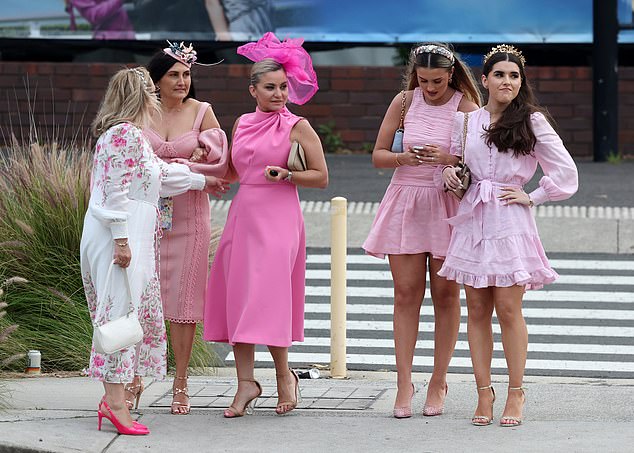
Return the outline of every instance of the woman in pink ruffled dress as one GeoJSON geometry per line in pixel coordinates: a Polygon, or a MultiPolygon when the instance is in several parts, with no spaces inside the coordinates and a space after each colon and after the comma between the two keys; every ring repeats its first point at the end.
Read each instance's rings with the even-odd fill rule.
{"type": "Polygon", "coordinates": [[[240,183],[239,189],[233,200],[210,273],[204,317],[204,336],[206,340],[230,343],[233,347],[238,379],[237,392],[231,405],[223,414],[228,418],[239,417],[250,411],[261,392],[261,386],[254,378],[254,362],[255,344],[267,345],[276,368],[278,402],[276,409],[277,414],[286,414],[297,406],[299,394],[298,377],[288,366],[288,349],[294,341],[304,341],[305,239],[304,223],[296,186],[322,188],[328,185],[328,173],[320,140],[308,121],[291,113],[286,107],[287,100],[300,105],[307,102],[317,90],[317,81],[310,57],[301,46],[302,39],[286,40],[280,43],[272,33],[268,33],[256,43],[249,43],[239,48],[237,52],[256,62],[252,67],[249,90],[258,105],[255,112],[242,115],[235,123],[231,151],[231,164],[240,183]],[[298,142],[305,150],[307,170],[290,172],[286,166],[292,142],[298,142]]]}
{"type": "MultiPolygon", "coordinates": [[[[209,264],[209,248],[211,233],[209,197],[204,193],[191,190],[181,195],[160,199],[162,232],[159,254],[159,271],[164,318],[170,322],[170,345],[174,354],[175,372],[171,413],[178,415],[187,415],[190,411],[187,376],[197,324],[203,322],[203,308],[209,264]]],[[[153,116],[151,124],[144,129],[144,135],[150,143],[156,155],[166,162],[179,162],[187,164],[193,172],[222,178],[228,170],[228,149],[226,136],[220,126],[210,105],[195,99],[195,92],[191,75],[192,65],[196,63],[196,51],[190,46],[169,43],[168,47],[154,55],[146,66],[156,86],[160,101],[161,112],[153,116]]],[[[126,388],[128,405],[138,404],[144,386],[139,377],[126,388]]]]}
{"type": "MultiPolygon", "coordinates": [[[[547,115],[537,104],[525,74],[525,60],[520,51],[509,45],[501,45],[493,48],[484,58],[482,82],[489,95],[487,105],[469,115],[464,158],[472,173],[472,181],[459,205],[458,214],[450,220],[453,231],[445,262],[438,275],[465,285],[468,311],[468,337],[478,394],[478,403],[472,423],[479,426],[492,424],[495,394],[491,385],[491,365],[493,350],[492,315],[494,308],[500,325],[509,378],[507,400],[499,425],[509,427],[521,425],[525,394],[522,386],[527,354],[528,334],[522,311],[522,301],[525,290],[536,289],[554,281],[558,275],[551,267],[545,255],[531,210],[533,206],[546,202],[568,199],[578,189],[578,174],[574,162],[550,123],[547,115]],[[544,173],[537,188],[528,195],[522,188],[533,176],[539,163],[544,173]]],[[[462,154],[462,134],[465,115],[457,114],[450,152],[462,154]]],[[[453,167],[443,168],[443,179],[448,189],[455,190],[461,186],[453,167]]]]}
{"type": "Polygon", "coordinates": [[[395,96],[387,111],[379,132],[372,158],[375,166],[381,168],[396,168],[391,182],[382,201],[368,237],[363,245],[366,253],[382,258],[388,254],[394,285],[394,338],[398,388],[393,414],[395,418],[407,418],[412,416],[411,404],[415,391],[411,376],[420,318],[420,311],[426,287],[426,275],[429,268],[430,284],[435,317],[433,371],[428,387],[423,414],[429,416],[442,415],[447,388],[446,375],[458,335],[460,320],[459,286],[436,275],[442,264],[450,238],[450,229],[444,220],[455,214],[458,205],[455,197],[444,192],[440,180],[440,167],[457,162],[457,158],[448,154],[453,120],[456,111],[471,111],[477,109],[480,102],[479,92],[469,69],[449,47],[436,44],[424,44],[414,48],[410,56],[407,90],[395,96]],[[390,152],[393,136],[399,126],[401,115],[404,115],[404,130],[403,153],[390,152]]]}

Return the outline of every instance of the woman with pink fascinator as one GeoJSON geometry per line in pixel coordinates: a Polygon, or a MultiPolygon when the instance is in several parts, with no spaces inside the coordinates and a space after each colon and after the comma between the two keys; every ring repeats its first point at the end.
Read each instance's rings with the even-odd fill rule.
{"type": "Polygon", "coordinates": [[[233,418],[250,413],[263,390],[254,377],[255,344],[267,345],[275,364],[278,400],[275,413],[286,414],[297,406],[299,398],[298,376],[288,366],[288,349],[294,341],[303,341],[305,277],[305,229],[296,186],[322,188],[328,185],[328,173],[321,143],[316,133],[307,120],[292,113],[286,107],[287,101],[304,105],[319,89],[310,56],[301,46],[303,39],[279,40],[271,33],[267,33],[256,43],[249,43],[238,48],[238,53],[254,61],[251,71],[249,90],[257,105],[255,112],[242,115],[234,124],[230,161],[231,172],[227,179],[240,182],[240,187],[232,202],[223,234],[210,272],[204,316],[204,340],[230,343],[233,347],[238,380],[237,392],[231,405],[224,412],[224,417],[233,418]],[[287,163],[292,142],[297,142],[305,149],[306,171],[289,171],[287,163]]]}
{"type": "MultiPolygon", "coordinates": [[[[159,270],[162,306],[165,319],[170,322],[170,344],[175,360],[175,372],[171,413],[177,415],[187,415],[190,411],[187,377],[197,323],[202,322],[208,268],[211,233],[209,199],[204,193],[190,190],[181,195],[159,199],[161,235],[158,266],[159,270]]],[[[193,172],[221,178],[228,170],[228,147],[226,137],[209,103],[196,100],[191,71],[192,65],[197,64],[197,55],[192,46],[167,42],[169,46],[154,55],[146,66],[156,87],[160,102],[160,112],[154,112],[149,123],[143,131],[155,154],[167,163],[176,162],[188,165],[193,172]]],[[[126,399],[128,408],[137,407],[144,387],[140,376],[136,376],[133,382],[126,385],[126,399]]]]}

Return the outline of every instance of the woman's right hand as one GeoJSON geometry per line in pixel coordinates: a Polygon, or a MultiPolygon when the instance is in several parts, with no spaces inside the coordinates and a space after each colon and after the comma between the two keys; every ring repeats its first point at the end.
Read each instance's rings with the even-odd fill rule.
{"type": "Polygon", "coordinates": [[[196,147],[193,152],[189,160],[191,162],[203,162],[206,160],[207,156],[207,152],[205,148],[200,147],[196,147]]]}
{"type": "Polygon", "coordinates": [[[122,268],[126,268],[129,266],[131,259],[131,251],[128,242],[128,238],[123,238],[119,239],[114,239],[114,254],[113,259],[114,263],[122,268]]]}
{"type": "Polygon", "coordinates": [[[211,194],[216,197],[219,198],[225,193],[229,190],[229,181],[223,178],[219,178],[214,176],[205,175],[205,186],[203,190],[205,192],[211,194]]]}
{"type": "Polygon", "coordinates": [[[446,166],[442,171],[442,176],[443,182],[445,186],[448,190],[455,191],[462,188],[461,180],[456,176],[456,168],[452,166],[446,166]]]}

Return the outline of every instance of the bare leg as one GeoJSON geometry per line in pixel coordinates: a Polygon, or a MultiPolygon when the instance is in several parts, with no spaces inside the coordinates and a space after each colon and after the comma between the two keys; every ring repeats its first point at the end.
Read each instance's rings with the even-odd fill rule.
{"type": "MultiPolygon", "coordinates": [[[[473,368],[477,387],[481,388],[491,385],[491,365],[493,350],[492,316],[494,305],[494,288],[475,288],[465,285],[468,313],[468,338],[473,368]]],[[[478,403],[475,414],[493,419],[492,407],[494,396],[491,391],[478,391],[478,403]]]]}
{"type": "Polygon", "coordinates": [[[275,411],[279,414],[284,414],[294,409],[297,404],[296,385],[298,385],[295,377],[290,371],[288,363],[288,348],[284,347],[267,346],[273,358],[276,371],[276,375],[278,399],[278,404],[275,411]]]}
{"type": "Polygon", "coordinates": [[[414,255],[390,255],[389,259],[394,285],[394,315],[393,320],[395,352],[397,373],[397,392],[395,407],[406,407],[410,406],[412,391],[411,373],[416,342],[418,334],[420,314],[420,310],[425,291],[426,255],[422,254],[414,255]]]}
{"type": "MultiPolygon", "coordinates": [[[[509,388],[518,388],[522,386],[527,356],[528,340],[528,334],[526,324],[522,312],[522,302],[524,291],[523,286],[514,286],[507,288],[495,288],[495,308],[502,334],[502,341],[509,374],[509,388]]],[[[509,390],[503,415],[521,419],[524,401],[523,391],[515,390],[509,390]]]]}
{"type": "MultiPolygon", "coordinates": [[[[187,384],[188,368],[192,352],[193,344],[196,328],[196,323],[184,323],[170,322],[170,329],[171,345],[174,355],[176,368],[175,377],[173,385],[173,392],[176,389],[187,389],[187,384]]],[[[174,392],[173,403],[172,412],[184,414],[189,412],[188,404],[189,398],[186,392],[174,392]]]]}
{"type": "Polygon", "coordinates": [[[260,390],[254,379],[254,356],[255,348],[254,344],[238,343],[233,346],[233,350],[236,364],[236,368],[238,380],[238,390],[231,405],[239,412],[243,412],[248,402],[258,395],[260,390]]]}
{"type": "MultiPolygon", "coordinates": [[[[103,382],[105,393],[105,399],[112,412],[115,416],[124,426],[129,427],[133,426],[133,420],[125,403],[125,398],[124,383],[113,383],[103,382]]],[[[101,410],[108,415],[108,411],[103,408],[101,410]]]]}
{"type": "Polygon", "coordinates": [[[434,309],[434,320],[435,324],[434,337],[434,367],[428,388],[425,406],[442,408],[445,398],[447,385],[446,380],[447,371],[453,354],[458,336],[461,316],[459,294],[460,296],[460,288],[458,284],[436,275],[444,261],[431,258],[429,267],[431,292],[434,309]]]}

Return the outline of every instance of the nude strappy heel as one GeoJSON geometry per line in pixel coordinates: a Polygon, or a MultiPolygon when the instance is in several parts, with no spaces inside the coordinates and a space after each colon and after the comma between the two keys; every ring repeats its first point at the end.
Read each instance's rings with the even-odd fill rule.
{"type": "Polygon", "coordinates": [[[472,417],[471,423],[476,426],[487,426],[493,423],[493,407],[495,400],[495,393],[494,389],[492,385],[482,387],[478,387],[477,390],[480,391],[490,389],[492,393],[493,397],[491,404],[491,417],[483,415],[479,415],[477,414],[472,417]]]}
{"type": "MultiPolygon", "coordinates": [[[[523,421],[521,417],[503,416],[500,420],[500,426],[505,427],[512,427],[521,425],[523,421]]],[[[522,410],[526,401],[525,388],[521,386],[519,387],[509,387],[508,389],[509,391],[513,390],[513,391],[517,390],[521,391],[523,399],[522,406],[522,410]]]]}
{"type": "Polygon", "coordinates": [[[188,387],[176,387],[175,385],[177,380],[187,380],[189,376],[175,376],[174,380],[173,393],[173,400],[171,406],[171,414],[176,415],[188,415],[191,409],[191,405],[189,400],[188,387]],[[180,394],[184,395],[188,399],[188,403],[181,403],[174,400],[175,397],[180,394]],[[183,407],[183,411],[179,410],[183,407]]]}
{"type": "MultiPolygon", "coordinates": [[[[294,391],[295,397],[294,401],[278,401],[277,405],[275,410],[278,415],[283,415],[295,409],[301,400],[301,392],[299,386],[299,378],[297,374],[289,367],[289,373],[294,377],[295,381],[294,391]],[[286,408],[286,410],[283,409],[286,408]]],[[[276,375],[276,377],[284,377],[287,375],[276,375]]]]}
{"type": "Polygon", "coordinates": [[[138,408],[141,395],[144,390],[144,384],[142,378],[138,376],[138,383],[134,385],[134,382],[124,385],[124,391],[132,395],[131,399],[126,398],[125,403],[129,411],[131,409],[137,410],[138,408]]]}
{"type": "Polygon", "coordinates": [[[262,388],[259,382],[254,379],[239,379],[238,382],[253,382],[258,389],[258,394],[248,400],[241,411],[232,404],[229,408],[225,409],[224,414],[224,418],[236,418],[244,416],[245,414],[250,415],[253,413],[254,409],[257,399],[261,396],[262,392],[262,388]]]}

